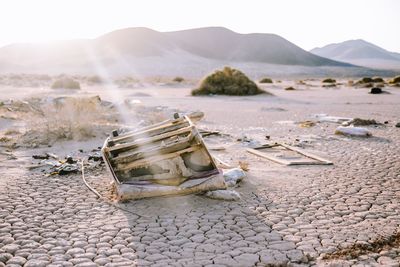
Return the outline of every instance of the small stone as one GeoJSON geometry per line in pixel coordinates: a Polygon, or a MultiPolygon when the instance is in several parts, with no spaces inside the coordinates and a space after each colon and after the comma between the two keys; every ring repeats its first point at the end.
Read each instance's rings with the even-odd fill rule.
{"type": "Polygon", "coordinates": [[[25,264],[24,267],[46,267],[49,263],[50,262],[38,259],[32,259],[28,260],[25,264]]]}
{"type": "Polygon", "coordinates": [[[399,262],[398,262],[395,260],[391,258],[386,256],[381,256],[383,257],[379,257],[377,260],[378,263],[384,266],[391,267],[399,267],[399,262]]]}
{"type": "Polygon", "coordinates": [[[7,265],[14,264],[22,266],[26,263],[27,260],[24,258],[20,256],[16,256],[7,261],[7,265]]]}
{"type": "Polygon", "coordinates": [[[382,89],[378,87],[373,87],[372,89],[371,87],[370,94],[381,94],[382,93],[382,89]]]}
{"type": "Polygon", "coordinates": [[[282,251],[286,251],[291,250],[296,248],[295,244],[293,242],[289,242],[284,241],[280,242],[273,243],[269,245],[268,246],[269,249],[277,250],[282,251]]]}
{"type": "Polygon", "coordinates": [[[241,198],[239,193],[233,190],[216,190],[214,191],[209,191],[204,195],[206,196],[213,199],[223,200],[232,201],[240,200],[241,198]]]}
{"type": "Polygon", "coordinates": [[[69,249],[66,253],[67,254],[74,255],[78,254],[82,254],[85,253],[85,250],[81,248],[71,248],[73,249],[69,249]]]}
{"type": "Polygon", "coordinates": [[[2,247],[2,249],[7,253],[14,254],[20,247],[19,245],[15,244],[9,244],[2,247]]]}
{"type": "Polygon", "coordinates": [[[13,257],[13,255],[9,253],[1,253],[0,256],[0,262],[6,263],[7,261],[13,257]]]}
{"type": "Polygon", "coordinates": [[[245,253],[240,255],[234,258],[239,264],[239,265],[244,267],[247,266],[255,266],[256,264],[259,260],[259,256],[254,254],[245,253]]]}

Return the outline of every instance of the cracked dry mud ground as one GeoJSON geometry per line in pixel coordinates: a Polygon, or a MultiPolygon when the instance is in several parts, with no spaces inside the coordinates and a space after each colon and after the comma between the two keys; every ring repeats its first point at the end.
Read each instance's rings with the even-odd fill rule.
{"type": "MultiPolygon", "coordinates": [[[[242,193],[242,200],[237,202],[224,202],[193,195],[142,200],[118,204],[122,210],[99,200],[85,188],[79,175],[45,177],[17,167],[7,170],[7,175],[0,178],[0,266],[223,266],[298,266],[321,265],[344,266],[400,266],[400,248],[391,248],[375,253],[361,255],[356,259],[320,260],[321,256],[358,243],[372,242],[380,236],[388,236],[397,230],[400,223],[400,130],[390,125],[371,129],[376,137],[367,139],[339,137],[321,139],[314,142],[311,148],[335,162],[334,166],[283,167],[246,153],[238,147],[234,153],[220,156],[233,162],[239,159],[250,162],[249,176],[237,190],[242,193]]],[[[377,107],[375,119],[382,121],[391,116],[399,118],[399,110],[394,111],[393,106],[386,109],[377,107]]],[[[97,187],[109,179],[106,171],[100,175],[88,173],[88,180],[97,187]]],[[[317,134],[322,131],[318,126],[308,129],[292,128],[291,135],[306,133],[317,134]]],[[[371,117],[371,111],[367,109],[361,112],[348,109],[349,116],[371,117]]],[[[283,130],[266,121],[271,136],[279,136],[283,130]]],[[[337,125],[323,124],[324,129],[331,134],[337,125]]],[[[305,112],[298,110],[299,117],[306,117],[305,112]]]]}

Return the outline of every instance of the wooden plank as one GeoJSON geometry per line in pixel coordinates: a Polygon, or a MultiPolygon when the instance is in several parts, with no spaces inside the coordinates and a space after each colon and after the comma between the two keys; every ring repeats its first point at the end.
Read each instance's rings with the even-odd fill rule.
{"type": "Polygon", "coordinates": [[[121,163],[126,163],[138,160],[145,157],[148,157],[156,155],[165,154],[171,153],[180,150],[185,149],[191,146],[191,145],[188,138],[183,139],[185,140],[181,140],[178,142],[172,143],[163,147],[159,146],[156,146],[149,150],[150,149],[144,149],[139,151],[135,151],[124,155],[120,155],[117,157],[111,159],[112,162],[120,164],[121,163]]]}
{"type": "Polygon", "coordinates": [[[281,146],[293,151],[294,151],[309,158],[314,159],[326,164],[327,165],[331,165],[334,163],[328,160],[313,154],[303,150],[299,148],[298,148],[288,145],[282,143],[281,146]]]}
{"type": "Polygon", "coordinates": [[[286,160],[279,159],[275,157],[271,156],[252,148],[248,148],[247,150],[248,152],[269,160],[276,162],[280,164],[286,165],[290,165],[291,162],[286,160]]]}
{"type": "Polygon", "coordinates": [[[138,139],[130,143],[121,144],[110,147],[105,148],[106,153],[107,152],[121,152],[136,148],[136,147],[158,141],[177,135],[183,134],[189,132],[191,132],[193,128],[192,126],[189,126],[175,131],[162,134],[154,137],[138,139]]]}
{"type": "Polygon", "coordinates": [[[143,129],[143,128],[136,131],[127,133],[123,135],[116,137],[112,137],[109,139],[115,143],[125,142],[128,140],[137,138],[141,136],[147,136],[149,137],[167,132],[179,129],[185,127],[185,124],[189,125],[190,124],[186,121],[182,119],[183,120],[180,120],[175,123],[169,123],[155,127],[152,124],[152,127],[147,128],[143,129]]]}
{"type": "Polygon", "coordinates": [[[200,145],[196,145],[185,149],[171,153],[166,154],[162,155],[158,155],[147,158],[145,158],[126,164],[116,164],[118,165],[114,168],[115,170],[116,171],[125,171],[136,168],[144,167],[152,164],[155,162],[169,159],[180,156],[180,155],[184,153],[193,152],[202,148],[202,146],[200,145]]]}
{"type": "Polygon", "coordinates": [[[290,165],[331,165],[334,163],[332,162],[315,155],[305,151],[285,144],[277,143],[273,145],[266,145],[254,148],[251,148],[247,149],[248,152],[267,159],[281,164],[289,166],[290,165]],[[288,150],[296,152],[308,158],[310,158],[317,161],[293,161],[277,158],[279,157],[269,155],[266,153],[257,150],[275,147],[278,147],[276,146],[281,146],[288,150]]]}

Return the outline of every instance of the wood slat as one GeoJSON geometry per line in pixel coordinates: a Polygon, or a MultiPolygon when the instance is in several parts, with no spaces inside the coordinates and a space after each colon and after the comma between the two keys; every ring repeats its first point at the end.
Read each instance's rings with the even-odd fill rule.
{"type": "Polygon", "coordinates": [[[202,148],[202,146],[200,145],[196,145],[185,149],[178,151],[162,155],[156,155],[148,158],[144,158],[136,161],[125,164],[118,164],[114,167],[115,171],[126,171],[137,168],[148,166],[156,162],[169,159],[180,156],[180,155],[184,153],[193,152],[202,148]]]}

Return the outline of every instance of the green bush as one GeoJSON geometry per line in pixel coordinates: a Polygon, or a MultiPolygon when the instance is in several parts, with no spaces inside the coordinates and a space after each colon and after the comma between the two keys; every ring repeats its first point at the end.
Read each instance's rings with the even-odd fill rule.
{"type": "Polygon", "coordinates": [[[322,81],[324,83],[336,83],[336,80],[331,78],[327,78],[322,81]]]}
{"type": "Polygon", "coordinates": [[[374,82],[372,78],[368,77],[363,77],[362,79],[357,82],[360,83],[370,83],[374,82]]]}
{"type": "Polygon", "coordinates": [[[379,77],[373,77],[372,80],[374,83],[384,83],[384,82],[383,78],[379,77]]]}
{"type": "Polygon", "coordinates": [[[268,78],[264,78],[259,81],[261,83],[273,83],[272,79],[268,78]]]}
{"type": "Polygon", "coordinates": [[[262,90],[252,81],[243,73],[239,70],[228,67],[224,67],[224,70],[217,70],[212,74],[203,79],[199,87],[199,88],[192,90],[192,95],[207,95],[211,94],[224,95],[254,95],[263,93],[267,93],[262,90]]]}
{"type": "Polygon", "coordinates": [[[394,84],[400,83],[400,75],[398,76],[397,76],[390,80],[389,83],[394,84]]]}
{"type": "Polygon", "coordinates": [[[184,81],[184,78],[178,76],[174,78],[173,81],[173,82],[177,82],[180,83],[184,81]]]}
{"type": "Polygon", "coordinates": [[[79,82],[74,80],[70,78],[62,78],[53,82],[53,83],[51,86],[52,89],[80,89],[80,85],[79,82]]]}

